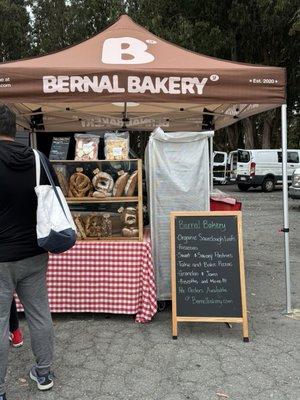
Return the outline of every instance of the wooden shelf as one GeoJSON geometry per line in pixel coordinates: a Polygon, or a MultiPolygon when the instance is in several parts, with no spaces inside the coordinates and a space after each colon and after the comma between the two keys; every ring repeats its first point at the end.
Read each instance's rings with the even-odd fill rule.
{"type": "Polygon", "coordinates": [[[87,197],[80,197],[66,198],[67,203],[70,204],[86,203],[87,204],[108,203],[125,203],[136,202],[140,201],[138,196],[132,197],[127,197],[123,196],[125,197],[109,197],[105,198],[87,197]]]}
{"type": "Polygon", "coordinates": [[[125,160],[81,160],[50,160],[51,163],[65,164],[74,163],[78,164],[87,163],[111,163],[116,162],[114,163],[127,162],[136,162],[139,160],[137,159],[127,159],[125,160]]]}
{"type": "MultiPolygon", "coordinates": [[[[85,161],[77,160],[49,160],[54,166],[59,164],[73,167],[89,165],[94,168],[97,164],[101,169],[101,164],[111,164],[130,163],[137,166],[134,167],[138,172],[137,192],[136,196],[128,197],[124,196],[118,197],[96,198],[97,197],[67,197],[66,200],[69,205],[80,205],[80,208],[85,208],[81,205],[101,204],[134,203],[137,205],[138,215],[138,230],[139,232],[138,237],[131,237],[115,236],[102,238],[92,237],[77,240],[81,242],[88,241],[100,242],[103,241],[143,241],[143,193],[142,170],[142,159],[127,159],[125,160],[89,160],[85,161]]],[[[85,212],[78,210],[79,215],[85,212]]],[[[99,209],[97,212],[102,212],[99,209]]]]}

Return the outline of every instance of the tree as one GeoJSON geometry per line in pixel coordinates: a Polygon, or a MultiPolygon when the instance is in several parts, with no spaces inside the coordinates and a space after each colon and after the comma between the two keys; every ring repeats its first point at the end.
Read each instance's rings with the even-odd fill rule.
{"type": "Polygon", "coordinates": [[[34,18],[33,23],[33,50],[34,54],[42,54],[61,49],[67,46],[75,44],[97,33],[106,27],[108,24],[116,19],[118,15],[124,12],[124,3],[120,0],[105,0],[101,1],[93,0],[40,0],[36,1],[29,1],[34,18]]]}
{"type": "Polygon", "coordinates": [[[3,62],[17,59],[28,56],[30,45],[30,33],[29,16],[26,8],[25,1],[14,1],[0,0],[0,60],[3,62]]]}
{"type": "Polygon", "coordinates": [[[115,21],[121,14],[125,13],[125,6],[123,0],[70,0],[70,15],[69,36],[73,43],[81,41],[99,32],[105,28],[111,23],[115,21]]]}
{"type": "Polygon", "coordinates": [[[32,54],[37,55],[44,54],[56,50],[58,50],[71,44],[68,37],[69,25],[69,20],[70,6],[63,0],[40,0],[36,1],[30,1],[28,2],[31,8],[31,11],[34,18],[32,22],[33,27],[32,32],[33,36],[32,41],[32,54]]]}
{"type": "MultiPolygon", "coordinates": [[[[136,0],[40,0],[16,1],[0,0],[0,54],[3,61],[24,57],[30,53],[36,55],[61,49],[85,39],[105,28],[121,14],[126,12],[142,25],[158,36],[191,50],[211,56],[238,61],[278,66],[287,68],[287,92],[288,112],[291,143],[296,143],[299,132],[299,118],[300,112],[298,55],[300,51],[299,33],[300,29],[300,13],[298,5],[299,0],[136,0]],[[26,7],[30,7],[31,22],[26,7]]],[[[279,146],[280,142],[280,109],[275,111],[270,111],[241,122],[234,128],[230,127],[217,133],[219,145],[233,150],[232,146],[244,146],[246,137],[248,146],[261,147],[279,146]],[[239,135],[237,139],[233,140],[233,134],[239,135]]]]}
{"type": "MultiPolygon", "coordinates": [[[[290,120],[295,118],[295,109],[298,109],[299,101],[297,70],[299,49],[300,44],[296,34],[300,29],[300,12],[298,8],[298,0],[228,0],[222,1],[186,0],[163,1],[157,0],[127,0],[127,8],[129,13],[139,22],[153,32],[166,39],[194,51],[213,56],[237,61],[287,67],[288,86],[287,95],[289,114],[290,120]]],[[[238,134],[246,139],[246,146],[270,147],[274,140],[274,134],[279,135],[280,112],[271,111],[259,117],[255,116],[244,120],[239,126],[238,134]]],[[[223,135],[224,139],[232,137],[233,128],[224,129],[218,136],[223,135]]]]}
{"type": "MultiPolygon", "coordinates": [[[[294,111],[298,109],[299,99],[299,79],[296,72],[298,68],[300,45],[299,39],[296,34],[300,24],[299,2],[296,0],[256,0],[252,1],[244,0],[234,0],[229,14],[229,18],[233,26],[236,45],[237,60],[253,63],[259,63],[267,65],[272,65],[287,68],[287,99],[289,114],[289,119],[294,118],[294,111]]],[[[279,135],[279,130],[274,128],[278,127],[280,120],[280,112],[271,111],[263,114],[264,124],[257,124],[260,130],[259,135],[261,139],[258,145],[264,148],[270,148],[272,136],[275,134],[279,135]]]]}

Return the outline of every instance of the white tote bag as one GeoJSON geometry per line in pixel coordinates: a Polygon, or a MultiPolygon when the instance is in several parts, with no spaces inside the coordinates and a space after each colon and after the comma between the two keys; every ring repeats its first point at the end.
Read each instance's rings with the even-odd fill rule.
{"type": "Polygon", "coordinates": [[[70,211],[60,187],[55,185],[47,164],[42,153],[34,150],[36,169],[36,185],[35,190],[37,197],[37,227],[36,225],[38,245],[44,249],[52,253],[61,253],[68,250],[73,247],[76,241],[76,228],[70,211]],[[40,185],[40,178],[41,164],[44,169],[49,181],[49,185],[40,185]]]}

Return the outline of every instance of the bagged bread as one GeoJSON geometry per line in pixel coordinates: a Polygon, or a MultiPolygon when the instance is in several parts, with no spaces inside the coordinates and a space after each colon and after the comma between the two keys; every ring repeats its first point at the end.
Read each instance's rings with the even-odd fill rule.
{"type": "Polygon", "coordinates": [[[75,160],[83,161],[87,161],[98,160],[98,152],[99,140],[99,136],[86,134],[75,134],[76,145],[75,154],[75,160]]]}
{"type": "Polygon", "coordinates": [[[105,145],[105,158],[108,160],[125,160],[129,158],[129,132],[114,133],[108,132],[109,133],[105,133],[104,137],[105,145]]]}

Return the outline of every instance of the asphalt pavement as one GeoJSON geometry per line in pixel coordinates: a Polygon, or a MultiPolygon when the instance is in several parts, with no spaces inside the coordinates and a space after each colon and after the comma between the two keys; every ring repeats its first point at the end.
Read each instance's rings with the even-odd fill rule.
{"type": "MultiPolygon", "coordinates": [[[[180,324],[178,341],[172,340],[170,307],[157,314],[152,323],[145,325],[135,324],[132,317],[115,315],[54,315],[56,338],[56,354],[53,368],[56,376],[55,386],[50,392],[39,393],[34,383],[29,381],[27,373],[34,360],[31,352],[29,335],[25,320],[20,320],[25,333],[25,346],[11,351],[7,378],[8,390],[8,400],[222,400],[300,400],[300,322],[296,315],[288,318],[285,314],[285,281],[283,235],[279,231],[282,226],[282,192],[264,193],[257,189],[242,193],[234,186],[222,186],[221,189],[235,196],[243,202],[243,220],[246,278],[249,316],[250,342],[245,344],[241,339],[241,327],[236,325],[229,329],[225,324],[199,323],[180,324]]],[[[293,307],[300,309],[300,202],[290,200],[290,245],[293,307]]]]}

